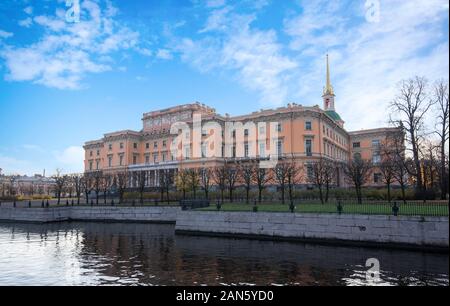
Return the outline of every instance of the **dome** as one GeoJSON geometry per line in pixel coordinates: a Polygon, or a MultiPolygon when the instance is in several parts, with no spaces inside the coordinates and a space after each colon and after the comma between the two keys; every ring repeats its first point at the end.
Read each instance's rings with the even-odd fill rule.
{"type": "Polygon", "coordinates": [[[342,120],[339,114],[336,112],[332,110],[328,110],[324,112],[331,118],[336,121],[342,121],[342,120]]]}

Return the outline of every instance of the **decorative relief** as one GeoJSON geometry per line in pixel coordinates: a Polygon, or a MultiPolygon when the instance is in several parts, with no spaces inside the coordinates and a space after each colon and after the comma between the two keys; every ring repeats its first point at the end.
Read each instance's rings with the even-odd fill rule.
{"type": "Polygon", "coordinates": [[[150,129],[159,127],[162,125],[169,125],[179,121],[183,121],[188,120],[191,118],[191,112],[187,111],[169,115],[164,115],[156,117],[149,118],[144,120],[144,125],[145,129],[150,129]]]}

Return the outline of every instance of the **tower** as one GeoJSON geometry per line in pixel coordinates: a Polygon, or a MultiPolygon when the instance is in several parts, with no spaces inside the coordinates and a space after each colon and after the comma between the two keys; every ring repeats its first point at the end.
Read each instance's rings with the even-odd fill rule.
{"type": "Polygon", "coordinates": [[[327,53],[326,58],[326,86],[324,87],[323,94],[324,110],[326,111],[330,110],[335,111],[334,100],[335,96],[333,86],[331,85],[330,76],[329,61],[329,57],[327,53]]]}
{"type": "Polygon", "coordinates": [[[335,108],[335,96],[333,87],[331,84],[330,76],[329,61],[329,57],[327,53],[326,60],[326,85],[324,88],[322,97],[323,99],[324,106],[323,106],[325,113],[335,121],[338,125],[342,127],[344,126],[344,122],[336,111],[335,108]]]}

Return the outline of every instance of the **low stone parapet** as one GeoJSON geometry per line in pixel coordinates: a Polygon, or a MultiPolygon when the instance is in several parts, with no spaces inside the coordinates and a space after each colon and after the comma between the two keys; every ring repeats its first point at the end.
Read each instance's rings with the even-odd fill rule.
{"type": "Polygon", "coordinates": [[[78,221],[89,221],[146,222],[175,223],[177,214],[180,209],[179,207],[89,207],[79,206],[73,207],[67,207],[35,208],[22,208],[0,207],[0,220],[5,221],[35,222],[40,223],[67,221],[75,220],[78,221]]]}
{"type": "Polygon", "coordinates": [[[305,214],[295,213],[263,213],[241,212],[219,212],[179,211],[177,216],[176,233],[181,234],[196,234],[254,238],[316,241],[345,244],[368,245],[387,244],[394,246],[416,248],[440,248],[449,249],[449,217],[421,217],[370,215],[305,214]]]}

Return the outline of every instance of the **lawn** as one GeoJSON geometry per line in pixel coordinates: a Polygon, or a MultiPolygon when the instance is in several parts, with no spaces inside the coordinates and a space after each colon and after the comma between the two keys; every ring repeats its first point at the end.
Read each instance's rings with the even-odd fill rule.
{"type": "MultiPolygon", "coordinates": [[[[448,216],[448,203],[406,203],[408,204],[399,203],[398,215],[429,216],[448,216]]],[[[393,215],[392,206],[387,203],[379,204],[342,204],[342,214],[366,214],[389,215],[393,215]]],[[[337,206],[334,204],[312,204],[303,203],[299,204],[296,204],[295,212],[302,213],[337,213],[337,206]]],[[[265,204],[258,204],[258,212],[290,212],[288,204],[265,204]]],[[[226,203],[221,206],[221,211],[235,211],[233,212],[245,211],[249,212],[253,211],[253,204],[241,204],[226,203]]],[[[204,211],[217,211],[216,205],[213,205],[209,207],[198,209],[204,211]]]]}

